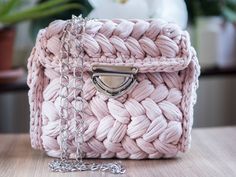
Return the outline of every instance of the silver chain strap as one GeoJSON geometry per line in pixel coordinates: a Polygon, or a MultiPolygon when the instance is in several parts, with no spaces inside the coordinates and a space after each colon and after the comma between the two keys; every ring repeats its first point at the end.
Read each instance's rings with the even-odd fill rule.
{"type": "Polygon", "coordinates": [[[83,79],[83,66],[84,68],[83,59],[83,37],[87,20],[81,16],[77,17],[73,15],[71,19],[64,29],[61,41],[63,41],[60,52],[60,91],[59,95],[60,99],[60,139],[61,143],[60,146],[61,154],[60,159],[55,159],[49,163],[49,167],[51,171],[56,172],[63,172],[86,171],[108,171],[114,174],[121,174],[125,173],[125,169],[120,162],[102,163],[88,163],[83,161],[84,154],[82,148],[84,141],[83,137],[84,131],[84,119],[83,121],[84,100],[82,91],[84,82],[83,79]],[[72,104],[73,114],[73,118],[75,125],[74,138],[75,136],[76,149],[75,160],[70,159],[70,155],[68,143],[68,137],[71,137],[69,130],[68,123],[69,115],[68,111],[71,107],[69,98],[71,95],[73,92],[73,100],[72,104]],[[71,43],[77,40],[76,36],[79,39],[76,48],[79,54],[80,55],[69,55],[71,48],[71,43]]]}

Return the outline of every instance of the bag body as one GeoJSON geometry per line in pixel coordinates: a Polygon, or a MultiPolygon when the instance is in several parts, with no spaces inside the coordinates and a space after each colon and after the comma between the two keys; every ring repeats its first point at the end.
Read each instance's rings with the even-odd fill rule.
{"type": "MultiPolygon", "coordinates": [[[[85,123],[84,142],[82,148],[86,158],[118,158],[143,159],[148,158],[153,159],[174,157],[179,151],[184,152],[189,148],[191,139],[190,134],[193,122],[193,107],[196,101],[196,90],[198,85],[199,67],[195,51],[191,46],[188,33],[180,29],[177,25],[159,20],[131,20],[118,19],[114,20],[99,20],[89,21],[86,25],[83,43],[84,73],[83,78],[84,82],[83,91],[85,102],[83,119],[85,123]],[[137,71],[133,85],[129,90],[114,98],[106,95],[97,89],[92,77],[94,73],[93,66],[120,67],[135,67],[137,71]]],[[[28,61],[28,76],[30,113],[30,134],[32,147],[44,150],[49,156],[60,157],[60,110],[59,99],[60,81],[59,66],[60,48],[62,41],[61,37],[67,21],[58,20],[51,23],[47,28],[40,30],[34,47],[28,61]]],[[[72,114],[69,114],[68,121],[70,133],[68,137],[70,157],[74,159],[76,150],[73,132],[75,131],[72,114]]],[[[77,53],[76,40],[71,45],[72,55],[77,53]]],[[[73,98],[71,94],[69,108],[73,106],[73,98]]],[[[68,91],[72,92],[73,86],[68,91]]],[[[78,97],[82,96],[78,93],[78,97]]]]}

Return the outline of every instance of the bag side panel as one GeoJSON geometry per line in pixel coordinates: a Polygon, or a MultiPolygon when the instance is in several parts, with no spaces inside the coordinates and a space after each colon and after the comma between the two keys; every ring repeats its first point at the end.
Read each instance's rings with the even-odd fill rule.
{"type": "Polygon", "coordinates": [[[30,134],[31,144],[33,148],[38,149],[42,149],[41,133],[42,121],[42,112],[43,92],[44,88],[48,81],[47,80],[44,75],[44,68],[39,61],[40,57],[40,51],[39,53],[40,48],[38,44],[40,39],[41,33],[39,33],[37,39],[36,45],[32,50],[32,51],[28,60],[27,69],[28,67],[28,72],[27,83],[29,87],[28,98],[29,96],[30,114],[30,134]]]}
{"type": "Polygon", "coordinates": [[[194,111],[193,109],[197,99],[196,91],[198,87],[198,82],[199,84],[198,78],[200,74],[200,66],[198,62],[195,50],[191,48],[192,59],[186,71],[185,83],[183,89],[183,99],[181,104],[183,111],[183,135],[181,139],[181,144],[180,149],[183,153],[184,152],[190,148],[191,142],[191,133],[193,122],[193,115],[194,111]]]}

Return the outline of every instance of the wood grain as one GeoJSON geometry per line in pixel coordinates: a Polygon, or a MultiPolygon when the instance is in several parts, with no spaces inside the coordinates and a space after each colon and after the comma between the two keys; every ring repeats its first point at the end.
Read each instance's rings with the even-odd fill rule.
{"type": "Polygon", "coordinates": [[[49,172],[47,164],[52,159],[46,156],[43,152],[33,150],[30,145],[29,135],[23,134],[18,135],[10,134],[0,135],[0,177],[66,177],[73,177],[77,176],[84,177],[104,177],[108,176],[135,177],[207,177],[236,177],[236,127],[225,127],[222,128],[194,129],[192,135],[192,149],[185,154],[179,154],[175,159],[161,160],[123,160],[122,163],[126,166],[127,170],[126,174],[122,175],[117,175],[101,172],[81,172],[65,173],[67,174],[49,172]]]}

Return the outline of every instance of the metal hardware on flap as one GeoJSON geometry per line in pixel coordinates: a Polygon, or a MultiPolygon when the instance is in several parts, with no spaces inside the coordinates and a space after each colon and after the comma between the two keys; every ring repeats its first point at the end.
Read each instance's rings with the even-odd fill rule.
{"type": "Polygon", "coordinates": [[[111,97],[117,97],[128,91],[128,89],[132,87],[136,81],[135,76],[138,70],[136,67],[128,66],[119,66],[99,65],[94,65],[92,68],[92,72],[93,72],[92,76],[92,80],[96,87],[98,91],[111,97]]]}

